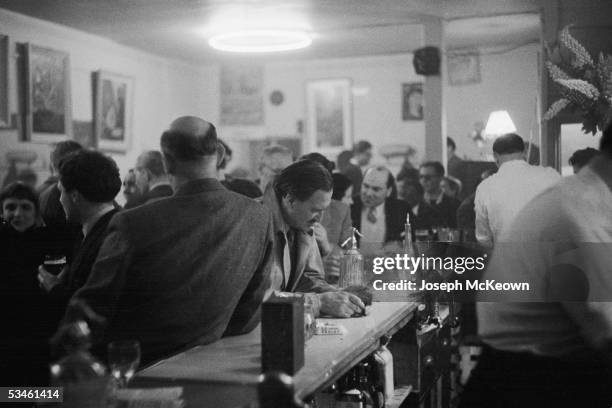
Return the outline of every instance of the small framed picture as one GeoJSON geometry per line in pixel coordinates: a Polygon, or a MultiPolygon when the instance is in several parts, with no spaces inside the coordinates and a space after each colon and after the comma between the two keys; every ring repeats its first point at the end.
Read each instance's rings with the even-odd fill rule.
{"type": "Polygon", "coordinates": [[[94,95],[94,139],[97,146],[100,150],[124,153],[130,148],[132,136],[132,116],[134,84],[133,78],[101,70],[93,73],[94,95]]]}
{"type": "Polygon", "coordinates": [[[479,52],[474,50],[468,51],[457,51],[449,52],[447,60],[449,83],[452,86],[460,86],[479,83],[481,82],[479,52]]]}
{"type": "Polygon", "coordinates": [[[24,44],[25,80],[25,119],[24,128],[26,141],[38,143],[52,143],[72,137],[70,85],[70,66],[68,53],[30,44],[24,44]]]}
{"type": "Polygon", "coordinates": [[[352,118],[351,79],[326,79],[306,82],[307,136],[303,150],[307,152],[317,151],[329,154],[337,153],[345,149],[350,149],[353,143],[352,138],[352,118]]]}
{"type": "Polygon", "coordinates": [[[423,83],[402,83],[402,120],[407,121],[419,121],[423,120],[423,83]]]}

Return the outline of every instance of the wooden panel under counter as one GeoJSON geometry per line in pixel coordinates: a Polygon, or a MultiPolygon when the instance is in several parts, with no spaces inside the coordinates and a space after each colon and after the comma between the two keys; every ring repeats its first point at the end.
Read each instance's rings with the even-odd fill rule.
{"type": "MultiPolygon", "coordinates": [[[[203,346],[198,346],[162,361],[139,372],[131,385],[135,387],[162,386],[183,386],[185,398],[190,406],[212,406],[220,408],[231,408],[244,406],[257,399],[257,383],[261,370],[261,356],[260,329],[257,328],[249,334],[224,338],[215,343],[203,346]]],[[[379,346],[379,340],[381,336],[394,333],[409,322],[416,307],[414,302],[374,302],[368,316],[345,319],[324,319],[341,324],[348,330],[344,335],[315,336],[306,342],[305,355],[305,365],[294,377],[297,397],[304,398],[332,383],[353,366],[379,346]]]]}

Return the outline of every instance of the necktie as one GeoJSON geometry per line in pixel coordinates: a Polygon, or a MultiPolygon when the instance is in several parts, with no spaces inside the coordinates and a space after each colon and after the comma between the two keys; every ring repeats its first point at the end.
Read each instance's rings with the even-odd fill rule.
{"type": "Polygon", "coordinates": [[[374,207],[371,207],[368,209],[367,216],[368,221],[374,224],[377,220],[377,218],[374,207]]]}

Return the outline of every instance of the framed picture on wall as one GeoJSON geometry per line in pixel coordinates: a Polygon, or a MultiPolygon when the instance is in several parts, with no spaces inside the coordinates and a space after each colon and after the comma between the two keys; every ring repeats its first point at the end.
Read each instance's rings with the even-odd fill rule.
{"type": "Polygon", "coordinates": [[[132,119],[134,80],[130,77],[101,70],[93,73],[94,119],[94,139],[99,150],[125,153],[131,145],[132,133],[132,119]]]}
{"type": "Polygon", "coordinates": [[[264,124],[263,88],[264,74],[262,66],[249,64],[250,65],[222,65],[220,75],[220,99],[221,103],[220,110],[220,122],[222,126],[260,126],[264,124]]]}
{"type": "Polygon", "coordinates": [[[328,153],[337,153],[344,149],[351,149],[353,143],[352,126],[352,108],[351,87],[352,83],[350,79],[326,79],[306,82],[307,131],[304,146],[304,152],[321,151],[328,153]]]}
{"type": "Polygon", "coordinates": [[[72,133],[70,85],[70,66],[68,53],[30,44],[24,44],[25,84],[25,116],[24,131],[25,140],[37,143],[53,143],[71,137],[72,133]]]}
{"type": "Polygon", "coordinates": [[[402,120],[407,121],[419,121],[423,120],[423,84],[419,82],[420,83],[402,83],[402,120]]]}
{"type": "Polygon", "coordinates": [[[6,128],[10,127],[9,94],[8,86],[9,87],[8,73],[9,67],[9,37],[5,35],[0,34],[0,128],[6,128]]]}
{"type": "Polygon", "coordinates": [[[447,60],[449,85],[454,86],[460,86],[472,84],[476,84],[481,82],[480,67],[480,60],[478,50],[458,51],[449,52],[447,60]]]}

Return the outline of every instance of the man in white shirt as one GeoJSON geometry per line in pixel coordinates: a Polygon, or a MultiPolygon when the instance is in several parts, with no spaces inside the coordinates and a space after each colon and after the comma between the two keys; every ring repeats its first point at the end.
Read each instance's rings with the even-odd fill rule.
{"type": "Polygon", "coordinates": [[[521,137],[516,134],[510,133],[496,139],[493,145],[493,151],[496,162],[499,168],[498,172],[480,183],[476,190],[475,205],[476,218],[475,223],[477,240],[484,246],[490,248],[494,246],[503,228],[508,226],[523,207],[536,196],[560,180],[560,175],[551,168],[529,165],[526,161],[524,150],[524,143],[521,137]]]}
{"type": "Polygon", "coordinates": [[[501,235],[485,274],[481,280],[493,280],[497,282],[528,282],[529,288],[525,291],[492,291],[479,293],[477,307],[479,335],[486,345],[462,397],[460,407],[473,408],[499,406],[546,407],[609,407],[612,396],[610,385],[612,378],[612,275],[610,271],[612,260],[612,126],[603,133],[599,157],[595,158],[576,175],[564,178],[528,203],[501,235]]]}

